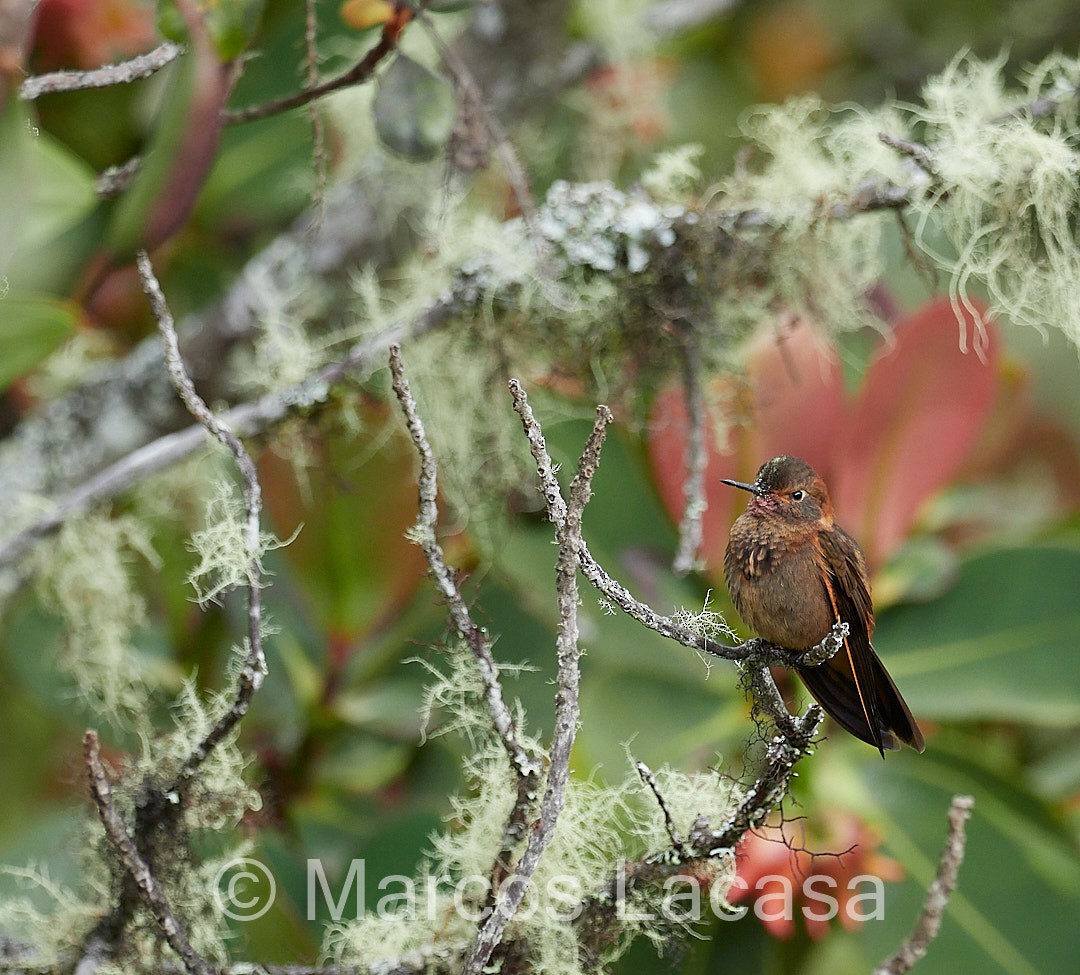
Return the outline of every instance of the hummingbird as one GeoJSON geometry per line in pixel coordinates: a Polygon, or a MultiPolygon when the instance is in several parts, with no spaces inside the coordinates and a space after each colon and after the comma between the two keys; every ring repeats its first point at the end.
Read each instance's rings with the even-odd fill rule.
{"type": "Polygon", "coordinates": [[[819,644],[838,620],[848,624],[849,631],[842,647],[832,658],[817,666],[795,667],[801,679],[824,710],[848,732],[880,750],[899,750],[901,741],[923,753],[924,739],[904,700],[871,644],[874,616],[865,560],[856,541],[835,522],[832,503],[824,480],[802,459],[784,454],[763,463],[752,484],[722,478],[722,483],[751,492],[747,509],[732,525],[724,561],[724,576],[732,601],[743,620],[764,640],[790,651],[806,651],[819,644]]]}

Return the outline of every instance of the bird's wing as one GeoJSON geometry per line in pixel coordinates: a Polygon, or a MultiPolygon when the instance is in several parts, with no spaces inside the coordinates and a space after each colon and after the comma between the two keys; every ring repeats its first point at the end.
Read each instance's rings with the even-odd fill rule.
{"type": "Polygon", "coordinates": [[[805,668],[799,672],[812,692],[828,699],[820,702],[849,731],[882,750],[899,747],[881,718],[877,689],[878,670],[883,669],[872,648],[870,639],[874,621],[871,596],[866,583],[865,565],[856,542],[839,529],[820,535],[823,561],[822,577],[835,618],[848,624],[849,632],[841,651],[818,668],[805,668]],[[811,674],[816,669],[822,673],[811,674]]]}

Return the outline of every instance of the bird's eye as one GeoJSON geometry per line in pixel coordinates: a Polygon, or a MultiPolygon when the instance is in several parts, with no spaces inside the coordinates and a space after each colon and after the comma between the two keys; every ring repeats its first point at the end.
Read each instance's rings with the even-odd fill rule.
{"type": "Polygon", "coordinates": [[[791,492],[790,496],[793,501],[800,502],[805,497],[805,493],[802,489],[791,492]]]}

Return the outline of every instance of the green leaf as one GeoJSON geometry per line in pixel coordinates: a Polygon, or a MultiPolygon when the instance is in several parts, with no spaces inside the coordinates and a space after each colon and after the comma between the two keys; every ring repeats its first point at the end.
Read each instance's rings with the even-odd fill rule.
{"type": "Polygon", "coordinates": [[[929,604],[901,606],[882,615],[874,642],[916,716],[945,720],[1004,719],[1050,726],[1065,726],[1080,723],[1080,655],[1076,651],[1076,635],[1080,630],[1080,605],[1076,596],[1080,570],[1080,551],[1065,547],[1037,546],[984,553],[962,565],[957,585],[945,597],[929,604]]]}
{"type": "MultiPolygon", "coordinates": [[[[196,6],[219,58],[223,61],[232,61],[248,47],[257,29],[265,4],[265,0],[202,0],[196,6]]],[[[164,0],[159,3],[158,18],[158,28],[165,37],[177,43],[186,44],[190,40],[185,18],[172,0],[164,0]]]]}
{"type": "Polygon", "coordinates": [[[17,91],[13,90],[6,103],[0,103],[0,226],[4,227],[0,239],[0,276],[7,274],[9,263],[20,241],[20,237],[27,215],[35,181],[32,156],[34,138],[30,130],[30,116],[27,107],[19,100],[17,91]]]}
{"type": "Polygon", "coordinates": [[[436,156],[449,138],[454,119],[455,99],[450,85],[407,56],[398,54],[379,80],[372,106],[377,135],[390,150],[411,161],[426,161],[436,156]]]}
{"type": "MultiPolygon", "coordinates": [[[[1063,922],[1080,913],[1080,861],[1062,831],[1030,793],[1018,785],[1020,776],[971,758],[979,753],[979,742],[967,738],[931,744],[925,756],[908,752],[844,769],[839,761],[817,771],[830,777],[817,783],[821,794],[843,795],[868,815],[883,837],[885,851],[902,862],[908,876],[902,885],[886,887],[885,919],[863,923],[857,936],[872,964],[891,952],[910,930],[936,871],[936,861],[944,841],[947,809],[952,794],[973,794],[976,804],[967,828],[968,842],[957,889],[947,907],[939,937],[918,969],[926,975],[952,975],[957,972],[979,972],[988,975],[1032,975],[1073,969],[1080,950],[1080,930],[1063,922]]],[[[824,748],[818,756],[828,762],[824,748]]]]}
{"type": "MultiPolygon", "coordinates": [[[[46,133],[40,132],[34,137],[26,148],[28,162],[33,175],[25,185],[26,197],[19,204],[26,216],[17,233],[8,220],[8,208],[0,201],[0,213],[4,213],[5,239],[18,245],[5,268],[13,288],[21,292],[67,293],[72,277],[100,242],[100,227],[95,225],[100,219],[94,172],[86,163],[46,133]]],[[[3,159],[9,150],[0,145],[0,183],[13,189],[19,185],[3,169],[3,159]]],[[[4,267],[4,253],[0,253],[0,270],[4,267]]],[[[0,189],[0,198],[7,191],[0,189]]]]}
{"type": "Polygon", "coordinates": [[[16,378],[35,367],[75,331],[79,310],[73,303],[42,296],[21,296],[9,295],[0,299],[0,390],[6,389],[16,378]]]}
{"type": "Polygon", "coordinates": [[[924,602],[943,596],[956,579],[958,557],[953,549],[935,536],[920,535],[909,539],[893,556],[874,581],[874,605],[879,612],[901,601],[924,602]]]}

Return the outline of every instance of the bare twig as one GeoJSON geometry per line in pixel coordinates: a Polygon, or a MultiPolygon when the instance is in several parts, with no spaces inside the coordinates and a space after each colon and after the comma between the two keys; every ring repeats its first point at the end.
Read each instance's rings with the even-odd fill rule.
{"type": "Polygon", "coordinates": [[[23,81],[20,90],[20,99],[33,100],[47,94],[94,88],[100,88],[129,83],[150,76],[169,64],[184,52],[184,47],[166,41],[151,51],[126,61],[87,71],[66,70],[30,77],[23,81]]]}
{"type": "Polygon", "coordinates": [[[113,804],[111,787],[100,757],[100,747],[96,731],[88,730],[84,735],[84,754],[91,793],[107,836],[129,876],[136,885],[169,945],[181,959],[187,971],[193,975],[212,975],[214,968],[193,949],[183,926],[172,913],[168,900],[158,884],[149,866],[141,855],[121,816],[113,804]]]}
{"type": "Polygon", "coordinates": [[[939,859],[937,874],[928,891],[924,905],[912,932],[892,956],[882,962],[874,971],[873,975],[904,975],[927,953],[929,946],[939,932],[943,914],[951,894],[956,887],[958,872],[964,857],[966,839],[965,826],[974,806],[974,797],[967,795],[954,795],[948,812],[949,828],[945,844],[939,859]]]}
{"type": "MultiPolygon", "coordinates": [[[[502,889],[491,913],[481,928],[463,968],[463,975],[480,975],[500,942],[507,924],[517,911],[556,825],[564,804],[570,757],[580,711],[578,691],[580,677],[578,635],[578,594],[577,581],[581,544],[581,517],[591,492],[591,481],[599,463],[600,453],[612,415],[607,407],[599,405],[594,426],[580,459],[577,472],[570,486],[568,502],[564,501],[555,479],[554,470],[539,428],[529,432],[527,418],[519,409],[546,494],[550,483],[556,483],[548,505],[548,517],[554,524],[559,551],[556,575],[556,584],[559,619],[557,638],[558,667],[555,724],[550,751],[550,764],[537,822],[513,874],[502,889]]],[[[515,379],[510,384],[515,404],[527,403],[524,391],[515,379]]]]}
{"type": "Polygon", "coordinates": [[[924,145],[910,140],[895,136],[887,132],[878,132],[878,139],[884,144],[903,154],[908,156],[931,178],[938,179],[938,174],[930,150],[924,145]]]}
{"type": "Polygon", "coordinates": [[[377,44],[367,52],[361,60],[340,75],[309,87],[286,97],[246,108],[227,110],[224,115],[224,120],[227,125],[259,120],[306,105],[332,92],[368,81],[384,58],[396,49],[404,24],[397,17],[384,26],[377,44]]]}
{"type": "Polygon", "coordinates": [[[663,816],[666,830],[671,841],[672,850],[676,851],[682,860],[686,859],[688,853],[685,844],[678,831],[666,801],[661,792],[654,773],[644,762],[635,762],[635,768],[642,780],[651,791],[663,816]]]}
{"type": "Polygon", "coordinates": [[[222,715],[202,740],[192,750],[182,767],[170,791],[183,788],[213,749],[228,736],[247,712],[267,673],[267,665],[262,646],[262,618],[261,601],[262,569],[260,557],[260,539],[261,489],[255,464],[238,436],[212,412],[195,389],[182,360],[173,320],[147,254],[141,250],[137,255],[136,262],[144,290],[150,301],[163,343],[165,360],[173,386],[192,416],[217,440],[231,452],[242,478],[245,509],[244,545],[247,558],[247,651],[238,676],[235,694],[229,710],[222,715]]]}
{"type": "Polygon", "coordinates": [[[419,13],[418,20],[432,40],[444,65],[451,74],[467,103],[478,112],[494,147],[533,241],[539,239],[536,230],[537,208],[524,167],[504,127],[485,101],[484,94],[465,61],[456,50],[445,43],[425,13],[419,13]]]}
{"type": "Polygon", "coordinates": [[[516,798],[508,818],[501,849],[492,874],[493,892],[509,872],[511,852],[524,837],[528,813],[536,800],[541,764],[520,741],[511,712],[504,699],[497,666],[492,656],[490,640],[483,629],[474,622],[437,538],[438,518],[436,464],[402,364],[400,347],[395,344],[390,347],[390,364],[393,388],[406,419],[407,428],[420,459],[420,470],[418,478],[419,504],[415,536],[424,554],[436,585],[447,605],[455,629],[468,646],[475,660],[485,691],[485,700],[496,732],[514,770],[516,781],[516,798]]]}
{"type": "MultiPolygon", "coordinates": [[[[309,105],[309,117],[312,129],[313,159],[316,181],[312,202],[313,214],[312,233],[316,232],[321,222],[324,203],[324,196],[327,177],[327,165],[324,128],[322,116],[314,100],[309,105]]],[[[304,33],[305,53],[305,82],[309,89],[314,88],[318,80],[318,14],[315,0],[305,0],[305,29],[304,33]]]]}
{"type": "Polygon", "coordinates": [[[681,345],[684,390],[689,424],[687,434],[686,459],[686,473],[683,486],[684,498],[684,509],[679,528],[679,541],[672,569],[681,576],[695,569],[702,540],[703,527],[702,522],[707,506],[705,491],[705,476],[707,467],[705,400],[700,374],[700,364],[697,345],[688,331],[681,345]]]}
{"type": "Polygon", "coordinates": [[[137,155],[132,157],[122,164],[108,167],[98,177],[95,183],[95,190],[100,199],[112,199],[125,191],[138,171],[142,164],[142,157],[137,155]]]}

